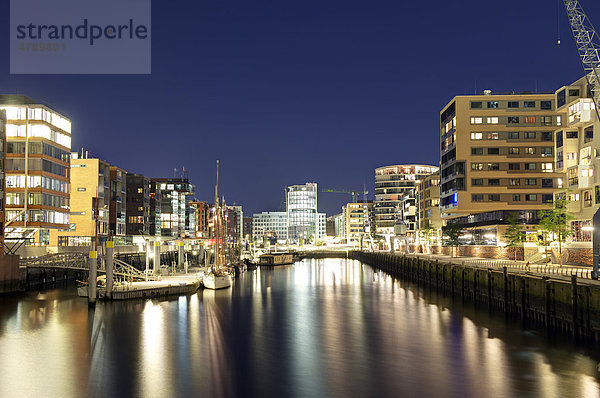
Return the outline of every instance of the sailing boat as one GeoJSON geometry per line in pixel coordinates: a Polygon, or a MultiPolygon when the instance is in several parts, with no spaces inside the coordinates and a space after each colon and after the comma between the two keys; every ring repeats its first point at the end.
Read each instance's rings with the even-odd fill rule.
{"type": "Polygon", "coordinates": [[[230,287],[232,283],[232,277],[225,262],[224,248],[225,244],[225,235],[222,230],[223,224],[222,219],[223,221],[222,207],[219,202],[219,162],[217,159],[217,176],[215,190],[214,226],[213,231],[214,245],[215,251],[214,262],[210,268],[205,274],[203,278],[203,284],[205,288],[212,289],[220,289],[230,287]]]}

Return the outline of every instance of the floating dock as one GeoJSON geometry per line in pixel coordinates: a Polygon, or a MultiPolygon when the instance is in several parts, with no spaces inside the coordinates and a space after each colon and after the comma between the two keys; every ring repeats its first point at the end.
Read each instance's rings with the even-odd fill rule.
{"type": "MultiPolygon", "coordinates": [[[[125,283],[114,286],[111,297],[107,296],[105,287],[99,287],[97,291],[98,298],[108,300],[122,300],[137,299],[154,298],[195,293],[194,292],[201,286],[202,274],[198,274],[181,276],[168,276],[164,277],[159,281],[146,281],[125,283]]],[[[83,288],[79,288],[78,292],[81,297],[87,297],[87,285],[83,288]]]]}

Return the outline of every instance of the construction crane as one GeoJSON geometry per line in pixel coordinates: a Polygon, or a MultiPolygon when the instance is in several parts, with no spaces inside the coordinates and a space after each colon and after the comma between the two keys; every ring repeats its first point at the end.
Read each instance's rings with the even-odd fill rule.
{"type": "Polygon", "coordinates": [[[566,12],[568,17],[575,42],[586,77],[594,102],[597,117],[600,121],[600,115],[599,111],[600,103],[600,57],[599,53],[600,47],[600,39],[594,27],[577,0],[563,0],[566,12]]]}
{"type": "MultiPolygon", "coordinates": [[[[599,53],[600,47],[600,39],[594,27],[577,0],[563,0],[575,42],[586,77],[587,83],[594,102],[597,118],[597,122],[600,121],[600,115],[599,111],[600,103],[600,57],[599,53]]],[[[592,220],[593,226],[593,263],[592,278],[597,280],[600,275],[600,209],[595,212],[592,220]]]]}
{"type": "Polygon", "coordinates": [[[357,200],[360,195],[367,195],[369,192],[365,190],[363,191],[353,191],[338,189],[322,189],[322,192],[327,193],[336,193],[351,194],[353,203],[357,203],[357,200]]]}

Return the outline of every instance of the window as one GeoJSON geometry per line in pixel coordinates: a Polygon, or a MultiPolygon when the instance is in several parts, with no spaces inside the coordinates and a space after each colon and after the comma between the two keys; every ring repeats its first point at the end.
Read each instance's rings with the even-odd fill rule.
{"type": "Polygon", "coordinates": [[[535,139],[536,137],[536,132],[524,132],[524,138],[527,139],[535,139]]]}
{"type": "Polygon", "coordinates": [[[520,194],[513,194],[512,196],[512,200],[516,202],[517,202],[521,201],[521,197],[520,194]]]}
{"type": "Polygon", "coordinates": [[[556,116],[556,124],[557,126],[561,126],[562,123],[561,122],[562,118],[561,120],[561,116],[556,116]]]}
{"type": "Polygon", "coordinates": [[[565,89],[564,89],[557,93],[557,108],[559,108],[565,105],[566,103],[566,94],[565,89]]]}
{"type": "Polygon", "coordinates": [[[538,185],[537,184],[537,179],[533,178],[527,178],[529,179],[525,179],[525,185],[532,186],[538,185]]]}
{"type": "Polygon", "coordinates": [[[541,153],[541,155],[544,157],[551,157],[552,155],[552,147],[542,147],[541,149],[540,147],[541,153]]]}
{"type": "Polygon", "coordinates": [[[578,183],[578,178],[577,167],[575,167],[567,169],[567,173],[568,183],[570,185],[577,185],[578,183]]]}
{"type": "Polygon", "coordinates": [[[541,168],[542,172],[552,172],[553,170],[553,164],[551,163],[541,163],[541,168]]]}
{"type": "Polygon", "coordinates": [[[552,105],[551,101],[540,101],[540,108],[543,110],[550,110],[552,109],[552,105]]]}
{"type": "MultiPolygon", "coordinates": [[[[540,123],[541,125],[545,125],[547,126],[552,125],[552,117],[550,116],[540,116],[540,123]]],[[[557,124],[559,124],[558,119],[557,120],[557,124]]]]}
{"type": "Polygon", "coordinates": [[[85,192],[86,190],[86,188],[84,187],[81,187],[77,188],[77,191],[81,192],[85,192]]]}
{"type": "Polygon", "coordinates": [[[498,179],[488,179],[488,186],[499,186],[500,184],[500,180],[498,179]]]}
{"type": "Polygon", "coordinates": [[[479,147],[481,148],[471,148],[471,154],[474,155],[483,155],[483,148],[479,147]]]}
{"type": "Polygon", "coordinates": [[[479,202],[483,201],[483,194],[472,194],[472,202],[479,202]]]}
{"type": "Polygon", "coordinates": [[[508,119],[508,124],[518,124],[519,122],[519,117],[517,116],[509,116],[508,119]]]}
{"type": "Polygon", "coordinates": [[[567,131],[565,134],[567,139],[571,139],[578,138],[578,131],[567,131]]]}
{"type": "Polygon", "coordinates": [[[498,155],[499,153],[499,148],[488,148],[487,151],[488,155],[498,155]]]}
{"type": "Polygon", "coordinates": [[[542,140],[545,141],[552,141],[552,132],[541,132],[542,136],[542,140]]]}
{"type": "Polygon", "coordinates": [[[486,122],[487,120],[487,124],[498,124],[498,117],[487,117],[486,122]]]}
{"type": "Polygon", "coordinates": [[[470,105],[471,107],[471,109],[482,109],[482,102],[480,101],[471,101],[470,105]]]}
{"type": "Polygon", "coordinates": [[[574,201],[579,201],[579,194],[570,194],[569,197],[569,201],[576,202],[574,201]]]}
{"type": "Polygon", "coordinates": [[[525,165],[524,169],[527,170],[536,170],[536,163],[525,163],[525,165]]]}
{"type": "Polygon", "coordinates": [[[499,164],[497,163],[488,163],[487,166],[487,170],[499,170],[499,164]]]}
{"type": "Polygon", "coordinates": [[[508,139],[519,139],[519,132],[509,132],[508,135],[508,139]]]}
{"type": "Polygon", "coordinates": [[[524,118],[524,123],[528,124],[532,124],[535,123],[535,116],[527,116],[525,117],[524,118]]]}
{"type": "Polygon", "coordinates": [[[500,194],[489,194],[488,196],[488,200],[491,201],[500,201],[500,194]]]}
{"type": "Polygon", "coordinates": [[[577,158],[577,153],[575,152],[567,152],[566,157],[567,160],[576,160],[577,158]]]}
{"type": "Polygon", "coordinates": [[[584,130],[584,141],[585,143],[589,142],[593,140],[593,127],[589,127],[584,130]]]}
{"type": "Polygon", "coordinates": [[[525,148],[524,149],[524,153],[530,155],[535,155],[536,152],[534,147],[527,147],[525,148]]]}
{"type": "Polygon", "coordinates": [[[524,104],[524,108],[534,108],[535,106],[535,101],[524,101],[523,106],[524,104]]]}
{"type": "Polygon", "coordinates": [[[509,147],[508,152],[510,154],[519,154],[520,152],[520,148],[518,147],[509,147]]]}
{"type": "Polygon", "coordinates": [[[488,101],[487,103],[487,107],[490,108],[498,108],[499,104],[498,101],[488,101]]]}
{"type": "Polygon", "coordinates": [[[482,133],[478,132],[480,133],[472,132],[471,135],[471,140],[480,140],[484,137],[482,137],[482,133]]]}
{"type": "Polygon", "coordinates": [[[583,165],[591,165],[591,147],[585,147],[580,150],[580,164],[583,165]]]}
{"type": "Polygon", "coordinates": [[[487,137],[488,139],[493,140],[498,140],[499,138],[499,133],[497,132],[490,132],[487,137]]]}
{"type": "Polygon", "coordinates": [[[509,163],[509,170],[520,170],[520,163],[509,163]]]}
{"type": "Polygon", "coordinates": [[[569,96],[572,97],[578,97],[580,94],[579,89],[569,89],[569,96]]]}
{"type": "Polygon", "coordinates": [[[520,180],[518,178],[514,178],[509,180],[509,184],[512,186],[519,186],[520,184],[520,180]]]}
{"type": "Polygon", "coordinates": [[[508,108],[519,108],[519,105],[518,101],[509,101],[507,105],[508,108]]]}
{"type": "Polygon", "coordinates": [[[483,163],[471,163],[471,170],[475,170],[478,171],[483,170],[483,163]]]}
{"type": "Polygon", "coordinates": [[[542,194],[542,203],[553,203],[553,195],[551,194],[542,194]]]}
{"type": "Polygon", "coordinates": [[[556,137],[555,141],[556,143],[556,147],[559,148],[563,146],[563,138],[562,131],[558,131],[557,133],[556,131],[556,137]]]}
{"type": "Polygon", "coordinates": [[[482,186],[483,184],[483,179],[472,179],[472,185],[475,186],[482,186]]]}
{"type": "Polygon", "coordinates": [[[525,200],[528,201],[537,201],[537,195],[535,194],[526,194],[525,196],[525,200]]]}
{"type": "Polygon", "coordinates": [[[481,117],[471,117],[471,124],[482,124],[483,122],[483,118],[481,117]]]}
{"type": "Polygon", "coordinates": [[[541,180],[541,184],[543,188],[552,188],[553,186],[553,179],[549,178],[542,178],[541,180]]]}

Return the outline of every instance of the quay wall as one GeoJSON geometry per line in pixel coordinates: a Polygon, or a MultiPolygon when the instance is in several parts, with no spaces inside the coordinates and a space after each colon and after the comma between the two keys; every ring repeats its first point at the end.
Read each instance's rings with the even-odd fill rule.
{"type": "Polygon", "coordinates": [[[0,255],[0,294],[4,294],[11,293],[19,291],[20,278],[19,275],[19,256],[8,255],[4,254],[5,255],[0,255]]]}
{"type": "Polygon", "coordinates": [[[445,263],[419,258],[383,253],[371,253],[354,251],[349,253],[349,257],[360,261],[385,272],[392,276],[411,281],[439,292],[473,302],[478,305],[501,311],[511,316],[521,318],[525,321],[539,324],[550,330],[566,332],[576,337],[600,343],[600,287],[588,281],[578,280],[576,276],[566,279],[511,272],[505,267],[501,269],[480,268],[459,264],[445,263]]]}

